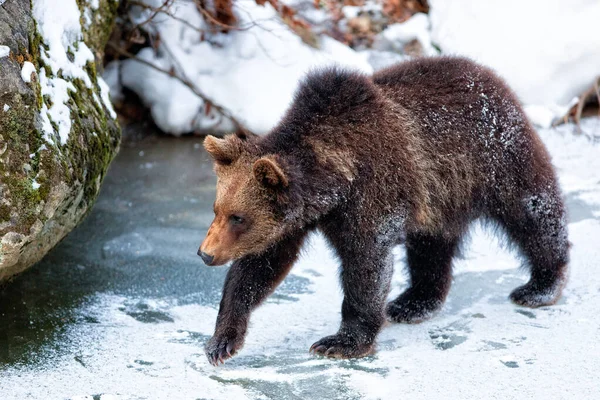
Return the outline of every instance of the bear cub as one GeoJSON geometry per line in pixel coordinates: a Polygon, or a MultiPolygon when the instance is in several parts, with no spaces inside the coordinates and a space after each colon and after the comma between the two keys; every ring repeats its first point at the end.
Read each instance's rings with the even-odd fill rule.
{"type": "Polygon", "coordinates": [[[344,294],[341,325],[336,333],[314,343],[310,351],[329,357],[361,357],[373,353],[376,336],[386,319],[413,324],[426,319],[442,307],[451,285],[452,261],[471,222],[480,219],[497,224],[520,252],[530,272],[530,280],[509,294],[515,304],[531,307],[553,304],[559,297],[566,280],[569,247],[565,211],[557,179],[547,151],[527,119],[514,93],[490,70],[465,58],[439,57],[407,61],[369,76],[337,68],[324,69],[308,74],[299,87],[292,104],[279,124],[266,137],[230,135],[222,139],[208,136],[203,144],[216,163],[217,191],[214,206],[215,217],[198,252],[207,265],[220,265],[234,260],[227,274],[214,335],[204,347],[210,363],[218,365],[241,349],[251,313],[276,287],[291,269],[309,232],[319,229],[342,261],[341,282],[344,294]],[[399,297],[385,305],[393,269],[391,251],[398,243],[406,246],[410,285],[399,297]]]}

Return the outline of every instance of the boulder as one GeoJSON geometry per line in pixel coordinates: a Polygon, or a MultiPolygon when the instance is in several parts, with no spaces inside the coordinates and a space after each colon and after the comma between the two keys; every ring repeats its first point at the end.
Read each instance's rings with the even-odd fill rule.
{"type": "Polygon", "coordinates": [[[90,210],[97,196],[105,173],[119,146],[120,130],[108,97],[108,90],[97,71],[97,61],[101,60],[103,50],[116,16],[118,0],[6,0],[0,3],[0,282],[24,270],[38,261],[80,222],[90,210]]]}

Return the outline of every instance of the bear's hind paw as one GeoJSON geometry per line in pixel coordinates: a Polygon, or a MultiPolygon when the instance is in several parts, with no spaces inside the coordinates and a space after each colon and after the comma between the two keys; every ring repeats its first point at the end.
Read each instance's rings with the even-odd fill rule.
{"type": "Polygon", "coordinates": [[[374,348],[373,344],[360,344],[353,338],[350,336],[337,334],[322,338],[311,346],[309,351],[315,354],[332,358],[358,358],[370,355],[374,352],[374,348]]]}
{"type": "Polygon", "coordinates": [[[511,301],[516,304],[521,306],[533,308],[555,304],[561,296],[563,284],[560,282],[550,288],[542,289],[537,288],[535,284],[529,283],[526,284],[517,288],[511,292],[510,297],[511,301]]]}
{"type": "Polygon", "coordinates": [[[427,299],[416,299],[405,294],[401,295],[395,300],[389,303],[386,308],[386,316],[393,322],[414,324],[422,322],[432,317],[435,312],[439,310],[443,306],[443,302],[437,298],[427,299]]]}

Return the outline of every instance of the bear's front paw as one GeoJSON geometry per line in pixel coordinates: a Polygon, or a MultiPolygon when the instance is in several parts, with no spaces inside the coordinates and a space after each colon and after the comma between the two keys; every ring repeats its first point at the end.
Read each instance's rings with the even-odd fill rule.
{"type": "Polygon", "coordinates": [[[214,367],[224,363],[224,361],[232,357],[236,352],[242,348],[244,340],[244,335],[239,333],[234,329],[226,329],[221,332],[216,332],[205,345],[205,353],[209,361],[214,367]]]}
{"type": "Polygon", "coordinates": [[[313,344],[310,349],[310,352],[320,355],[333,358],[358,358],[368,356],[374,352],[374,348],[373,344],[362,344],[357,342],[352,336],[338,334],[325,337],[313,344]]]}
{"type": "Polygon", "coordinates": [[[555,304],[560,297],[562,290],[562,285],[558,284],[551,288],[541,289],[534,284],[528,283],[517,288],[510,294],[510,298],[515,304],[527,307],[534,308],[542,306],[555,304]]]}

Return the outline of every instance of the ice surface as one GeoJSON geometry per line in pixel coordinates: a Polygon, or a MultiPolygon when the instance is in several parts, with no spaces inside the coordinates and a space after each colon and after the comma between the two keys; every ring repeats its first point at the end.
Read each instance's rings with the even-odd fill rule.
{"type": "MultiPolygon", "coordinates": [[[[3,399],[46,398],[73,399],[95,398],[108,399],[378,399],[487,398],[520,399],[597,398],[600,372],[600,322],[597,317],[600,301],[600,118],[583,120],[583,135],[576,135],[573,125],[540,132],[557,168],[569,207],[571,251],[570,280],[558,305],[531,310],[515,306],[508,301],[510,291],[527,280],[518,258],[480,225],[474,225],[463,257],[456,262],[453,286],[444,309],[430,320],[417,325],[388,325],[379,336],[377,355],[359,360],[329,360],[308,355],[309,345],[338,328],[342,295],[337,281],[339,264],[320,235],[313,235],[297,265],[272,297],[254,314],[244,349],[222,367],[210,367],[203,353],[203,343],[212,335],[225,269],[205,267],[195,253],[212,218],[215,182],[209,158],[196,138],[177,140],[150,138],[134,145],[125,143],[106,179],[98,202],[88,219],[61,243],[44,261],[15,280],[0,293],[0,391],[3,399]]],[[[394,253],[395,271],[390,299],[407,286],[403,267],[404,251],[400,246],[394,253]]]]}

